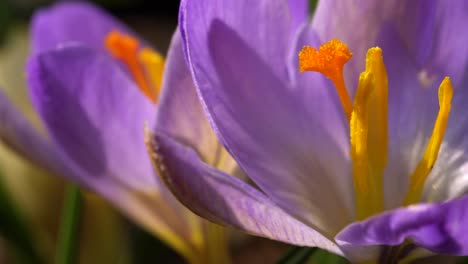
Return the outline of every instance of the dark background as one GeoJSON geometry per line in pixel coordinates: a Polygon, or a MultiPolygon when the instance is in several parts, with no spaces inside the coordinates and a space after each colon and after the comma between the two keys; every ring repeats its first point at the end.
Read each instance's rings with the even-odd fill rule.
{"type": "MultiPolygon", "coordinates": [[[[100,6],[115,16],[121,19],[131,26],[155,45],[162,52],[166,50],[171,35],[177,24],[177,17],[180,0],[155,0],[151,1],[137,0],[95,0],[90,1],[100,6]]],[[[44,0],[0,0],[0,44],[5,41],[6,34],[15,23],[28,21],[35,10],[60,1],[44,0]]]]}

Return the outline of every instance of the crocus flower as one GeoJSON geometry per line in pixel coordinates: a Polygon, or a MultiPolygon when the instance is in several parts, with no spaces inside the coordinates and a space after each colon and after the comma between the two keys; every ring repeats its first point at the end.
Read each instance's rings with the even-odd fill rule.
{"type": "Polygon", "coordinates": [[[438,253],[460,255],[468,254],[468,237],[466,233],[468,197],[462,196],[468,186],[466,180],[465,130],[468,126],[463,106],[467,95],[463,86],[468,56],[465,39],[468,35],[457,27],[468,22],[466,1],[320,1],[312,20],[296,30],[285,1],[257,0],[184,0],[181,5],[179,22],[184,56],[188,64],[184,80],[192,79],[207,119],[224,146],[252,181],[245,182],[209,164],[193,144],[168,129],[163,119],[157,122],[152,146],[159,173],[176,196],[196,213],[216,222],[242,229],[250,233],[302,246],[320,247],[358,262],[396,261],[421,254],[438,253]]]}
{"type": "MultiPolygon", "coordinates": [[[[50,172],[42,170],[10,149],[7,145],[0,141],[0,188],[8,191],[7,195],[14,201],[14,207],[25,219],[31,231],[31,240],[41,243],[34,243],[44,260],[50,262],[54,257],[55,245],[58,227],[56,220],[60,219],[61,207],[63,203],[63,180],[58,177],[51,177],[50,172]]],[[[82,199],[83,205],[81,212],[80,234],[77,252],[77,256],[81,262],[91,264],[122,261],[128,255],[130,250],[128,236],[125,230],[126,225],[121,216],[113,210],[109,204],[104,202],[94,194],[85,192],[82,199]]],[[[38,115],[34,112],[28,96],[24,78],[24,74],[16,74],[24,71],[24,64],[28,56],[29,42],[27,27],[24,25],[11,32],[0,49],[0,87],[11,100],[33,125],[40,125],[38,115]]],[[[0,243],[5,257],[14,257],[11,246],[7,247],[6,243],[0,243]]],[[[0,257],[0,263],[13,263],[13,259],[5,260],[0,257]]],[[[4,212],[2,215],[2,228],[11,228],[5,226],[4,212]]],[[[10,235],[15,235],[17,231],[13,228],[10,235]]],[[[1,201],[3,207],[5,201],[1,201]]],[[[5,212],[4,207],[0,211],[5,212]]]]}
{"type": "MultiPolygon", "coordinates": [[[[32,24],[32,54],[27,67],[27,75],[32,102],[45,127],[45,133],[35,130],[14,107],[5,96],[0,96],[2,119],[0,134],[3,140],[26,157],[43,167],[87,187],[104,197],[125,214],[171,246],[192,263],[228,263],[225,232],[222,228],[199,218],[180,204],[155,175],[145,146],[144,131],[145,124],[150,127],[154,126],[160,88],[171,90],[171,83],[162,84],[163,68],[165,76],[178,76],[178,54],[170,55],[165,67],[163,57],[127,27],[98,8],[86,3],[62,3],[40,11],[34,16],[32,24]]],[[[198,137],[199,147],[211,155],[213,164],[221,157],[226,160],[225,165],[219,165],[230,173],[236,168],[231,166],[225,154],[216,152],[219,147],[219,141],[208,141],[212,139],[202,132],[198,137]]],[[[170,49],[169,54],[180,46],[176,40],[170,49]]],[[[168,120],[178,125],[179,120],[168,120]]]]}

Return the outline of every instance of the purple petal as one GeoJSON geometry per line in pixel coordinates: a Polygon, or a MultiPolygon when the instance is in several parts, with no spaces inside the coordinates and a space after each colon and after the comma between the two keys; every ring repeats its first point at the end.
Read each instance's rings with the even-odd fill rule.
{"type": "Polygon", "coordinates": [[[104,41],[107,34],[114,30],[128,33],[132,32],[126,26],[114,18],[98,7],[89,3],[83,2],[63,2],[46,9],[42,9],[34,14],[31,27],[32,41],[32,49],[35,54],[48,50],[56,48],[58,45],[69,42],[79,42],[97,50],[105,51],[104,41]]]}
{"type": "Polygon", "coordinates": [[[59,156],[54,146],[41,135],[28,121],[21,113],[10,101],[4,93],[0,91],[0,118],[2,126],[0,126],[0,136],[1,140],[14,150],[36,164],[52,171],[55,173],[63,174],[65,172],[62,165],[63,161],[59,156]]]}
{"type": "Polygon", "coordinates": [[[180,200],[195,212],[212,221],[242,229],[253,234],[297,245],[308,246],[318,246],[338,254],[342,254],[335,244],[316,231],[292,217],[279,208],[260,192],[249,185],[236,178],[217,170],[203,162],[193,150],[162,134],[158,134],[152,144],[154,153],[153,158],[160,171],[160,175],[180,200]]]}
{"type": "Polygon", "coordinates": [[[463,25],[468,23],[468,2],[461,0],[454,1],[436,1],[435,12],[433,26],[428,37],[421,36],[415,49],[419,49],[430,43],[432,49],[426,61],[423,62],[425,67],[430,74],[432,73],[438,77],[450,76],[453,82],[456,86],[463,85],[462,79],[466,76],[466,71],[468,60],[468,48],[465,44],[468,40],[468,34],[464,31],[459,31],[459,25],[463,25]]]}
{"type": "Polygon", "coordinates": [[[80,169],[76,167],[72,161],[63,156],[57,148],[47,140],[35,129],[31,125],[0,90],[0,118],[2,125],[0,128],[0,136],[1,140],[14,150],[28,159],[38,166],[46,169],[55,174],[84,185],[84,187],[90,187],[111,201],[118,207],[124,210],[129,216],[150,229],[154,229],[154,223],[157,218],[144,216],[154,211],[155,204],[150,203],[151,200],[149,196],[142,193],[140,195],[136,192],[109,177],[105,178],[94,178],[90,177],[84,178],[80,174],[80,169]],[[140,200],[136,204],[135,200],[140,200]],[[152,208],[148,208],[150,204],[152,208]]]}
{"type": "Polygon", "coordinates": [[[116,191],[123,187],[111,185],[108,179],[102,178],[98,179],[94,178],[83,179],[80,174],[79,169],[67,157],[63,156],[54,144],[50,142],[33,127],[13,104],[12,104],[4,93],[0,91],[0,117],[2,125],[0,131],[0,136],[1,140],[14,150],[37,165],[46,169],[55,174],[65,177],[70,180],[83,184],[87,187],[102,191],[107,198],[111,197],[111,200],[121,200],[115,194],[121,191],[116,191]]]}
{"type": "Polygon", "coordinates": [[[61,154],[59,149],[36,130],[13,105],[6,96],[0,90],[0,118],[2,125],[0,129],[0,136],[1,140],[14,150],[28,159],[38,166],[44,168],[57,175],[63,176],[70,180],[74,181],[102,192],[108,198],[115,201],[121,201],[122,195],[117,195],[124,186],[116,186],[110,182],[105,178],[92,178],[84,179],[80,174],[79,170],[71,160],[61,154]]]}
{"type": "Polygon", "coordinates": [[[403,243],[406,239],[410,239],[417,245],[438,253],[457,255],[468,255],[468,236],[466,230],[468,215],[468,196],[463,198],[443,203],[429,204],[422,204],[399,209],[381,214],[363,221],[352,224],[347,227],[336,236],[336,240],[345,252],[352,252],[363,247],[379,245],[395,246],[403,243]]]}
{"type": "MultiPolygon", "coordinates": [[[[46,169],[55,174],[84,185],[86,187],[90,187],[111,201],[120,208],[125,208],[125,212],[129,213],[130,217],[135,218],[139,222],[149,223],[148,219],[141,219],[141,215],[142,208],[146,207],[148,203],[134,204],[130,202],[130,197],[136,196],[135,192],[132,193],[127,187],[109,178],[98,178],[90,177],[84,178],[80,173],[80,169],[76,167],[74,163],[66,157],[62,155],[55,145],[46,140],[24,117],[12,104],[0,89],[0,118],[2,125],[0,128],[0,139],[10,147],[37,165],[46,169]]],[[[140,195],[142,200],[145,195],[140,195]]]]}
{"type": "Polygon", "coordinates": [[[46,52],[31,58],[28,65],[28,78],[32,100],[61,156],[67,159],[80,183],[84,183],[98,193],[109,200],[126,214],[168,243],[186,257],[194,257],[192,232],[200,232],[200,222],[173,197],[154,174],[151,162],[148,156],[144,138],[144,123],[153,126],[157,108],[150,102],[112,59],[88,47],[80,46],[70,46],[46,52]]]}
{"type": "Polygon", "coordinates": [[[206,163],[219,168],[231,174],[237,167],[235,163],[218,140],[206,117],[198,96],[191,76],[184,57],[182,46],[182,42],[178,29],[172,39],[166,62],[163,86],[158,109],[158,115],[156,125],[156,129],[174,138],[185,145],[195,149],[201,157],[206,163]]]}
{"type": "Polygon", "coordinates": [[[299,28],[303,23],[307,21],[308,16],[309,12],[309,4],[310,0],[288,0],[289,7],[291,14],[293,28],[299,28]]]}
{"type": "MultiPolygon", "coordinates": [[[[285,77],[285,63],[289,41],[289,37],[291,33],[291,19],[289,9],[286,1],[280,1],[260,0],[256,1],[234,0],[223,1],[217,0],[210,0],[190,1],[184,0],[181,4],[179,25],[182,31],[182,36],[185,40],[190,39],[190,47],[186,47],[186,52],[193,53],[192,57],[209,59],[211,57],[210,50],[206,47],[209,36],[216,24],[222,24],[234,32],[251,47],[257,51],[258,55],[266,64],[270,66],[275,73],[285,77]]],[[[219,39],[220,44],[227,41],[219,39]]],[[[215,69],[211,68],[209,72],[215,72],[215,69]]]]}
{"type": "Polygon", "coordinates": [[[152,186],[156,184],[149,159],[147,158],[143,130],[145,122],[152,122],[155,117],[156,109],[127,76],[110,58],[88,48],[80,46],[71,46],[47,52],[32,58],[28,65],[28,79],[33,102],[55,143],[77,166],[84,170],[88,177],[113,177],[130,186],[152,186]]]}
{"type": "MultiPolygon", "coordinates": [[[[196,85],[202,98],[202,102],[220,139],[247,174],[269,196],[285,210],[304,222],[331,236],[350,221],[353,209],[348,207],[351,196],[342,195],[342,190],[338,186],[350,182],[347,155],[347,132],[344,120],[344,114],[326,108],[334,105],[333,100],[320,84],[309,89],[317,89],[317,94],[304,99],[301,92],[295,93],[293,88],[281,77],[287,74],[286,56],[283,63],[284,73],[277,75],[278,65],[267,63],[273,59],[264,57],[264,52],[272,47],[257,43],[258,34],[242,40],[241,33],[219,20],[204,23],[196,22],[202,17],[195,8],[195,3],[204,3],[210,1],[187,1],[182,16],[185,48],[196,85]],[[347,177],[344,183],[336,184],[347,177]],[[202,30],[207,33],[199,34],[202,30]]],[[[276,28],[258,28],[256,23],[244,31],[257,30],[269,36],[278,34],[276,28]]],[[[270,7],[263,1],[266,6],[263,11],[279,7],[274,5],[270,7]]],[[[259,18],[264,14],[257,10],[259,18]]],[[[251,7],[246,14],[253,12],[251,7]]],[[[265,23],[272,19],[265,18],[265,23]]],[[[236,1],[239,5],[244,1],[236,1]]],[[[352,187],[349,183],[347,191],[352,187]]]]}

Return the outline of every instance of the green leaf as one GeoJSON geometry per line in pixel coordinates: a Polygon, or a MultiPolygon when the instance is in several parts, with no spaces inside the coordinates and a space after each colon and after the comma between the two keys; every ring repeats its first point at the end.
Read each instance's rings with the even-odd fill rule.
{"type": "Polygon", "coordinates": [[[0,235],[6,239],[15,251],[18,263],[44,263],[39,253],[32,237],[31,231],[27,222],[12,199],[10,194],[6,188],[2,180],[1,172],[0,175],[0,235]]]}
{"type": "Polygon", "coordinates": [[[70,184],[67,188],[66,195],[62,212],[62,217],[56,253],[56,264],[71,264],[76,263],[77,244],[81,216],[82,202],[82,198],[79,187],[74,184],[70,184]]]}
{"type": "Polygon", "coordinates": [[[318,248],[302,247],[293,247],[290,251],[283,256],[277,263],[278,264],[304,264],[317,249],[318,248]]]}

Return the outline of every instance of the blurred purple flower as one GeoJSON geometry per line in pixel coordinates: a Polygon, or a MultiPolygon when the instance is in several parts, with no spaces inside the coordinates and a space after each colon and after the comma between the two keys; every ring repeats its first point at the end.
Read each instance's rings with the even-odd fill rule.
{"type": "Polygon", "coordinates": [[[459,255],[468,255],[468,236],[466,231],[468,208],[466,166],[468,159],[464,152],[468,148],[466,134],[467,120],[463,107],[468,95],[463,86],[468,58],[467,33],[458,27],[468,22],[468,4],[463,1],[408,1],[404,2],[354,1],[320,1],[312,21],[299,27],[287,7],[287,1],[203,0],[184,0],[180,10],[180,35],[173,40],[173,58],[178,70],[166,75],[165,84],[174,84],[164,92],[152,142],[154,159],[160,175],[171,190],[186,206],[209,220],[242,229],[249,233],[302,246],[320,247],[359,262],[389,256],[398,259],[418,254],[424,248],[432,252],[459,255]],[[239,179],[208,161],[213,153],[200,151],[198,139],[203,122],[210,124],[222,143],[254,184],[239,179]],[[339,64],[329,64],[342,46],[333,41],[322,47],[327,56],[321,57],[325,64],[313,65],[312,70],[322,71],[332,82],[318,73],[299,73],[297,54],[304,45],[316,46],[335,37],[347,43],[354,56],[342,74],[343,58],[338,58],[339,64]],[[333,84],[341,94],[354,94],[354,107],[348,97],[339,98],[333,84]],[[205,121],[201,113],[195,118],[189,117],[203,111],[207,113],[205,121]],[[176,124],[172,120],[183,120],[188,119],[186,123],[176,124]],[[452,83],[454,95],[451,102],[452,83]]]}
{"type": "Polygon", "coordinates": [[[27,76],[32,102],[46,128],[47,138],[32,127],[3,98],[2,110],[10,113],[6,121],[10,128],[10,134],[1,133],[5,140],[27,157],[57,174],[68,178],[102,195],[125,214],[167,243],[186,258],[195,263],[206,256],[204,225],[202,221],[183,207],[161,184],[155,176],[145,148],[143,128],[146,121],[151,126],[156,115],[156,94],[160,84],[150,79],[150,74],[162,74],[163,58],[153,50],[150,55],[161,60],[153,68],[140,59],[143,52],[149,46],[127,27],[100,9],[90,4],[77,2],[59,4],[39,11],[34,15],[31,26],[32,44],[32,55],[27,66],[27,76]],[[154,95],[147,95],[144,85],[152,85],[154,95]]]}
{"type": "MultiPolygon", "coordinates": [[[[81,2],[59,4],[39,11],[34,15],[31,28],[32,40],[32,54],[27,67],[27,75],[32,103],[39,114],[45,127],[45,133],[34,128],[15,108],[4,95],[0,94],[0,115],[2,122],[0,137],[13,148],[37,164],[57,174],[79,183],[103,196],[124,213],[174,248],[192,263],[228,263],[226,240],[223,229],[196,216],[180,204],[155,175],[145,146],[144,131],[145,124],[152,128],[157,112],[158,96],[161,86],[164,63],[163,57],[153,50],[131,30],[100,9],[90,4],[81,2]]],[[[237,166],[226,153],[216,152],[220,144],[213,135],[201,130],[197,137],[199,151],[210,154],[209,165],[215,165],[221,158],[225,162],[218,167],[232,173],[237,166]]],[[[179,52],[180,44],[176,39],[171,46],[165,74],[171,76],[178,75],[179,52]]],[[[186,120],[167,120],[176,124],[183,124],[186,120]]],[[[306,1],[289,1],[292,7],[306,1]]],[[[193,113],[195,120],[188,120],[192,126],[199,113],[193,113]]],[[[188,89],[191,93],[195,90],[189,85],[188,89]]],[[[306,18],[304,14],[296,22],[306,18]]],[[[204,122],[198,127],[205,128],[204,122]]]]}

